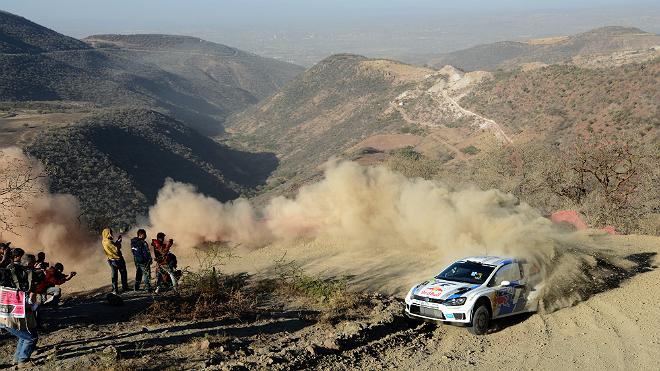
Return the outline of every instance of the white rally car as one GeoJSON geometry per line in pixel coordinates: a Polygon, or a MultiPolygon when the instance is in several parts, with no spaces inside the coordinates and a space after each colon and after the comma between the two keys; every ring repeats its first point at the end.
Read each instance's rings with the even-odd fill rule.
{"type": "Polygon", "coordinates": [[[538,291],[529,277],[529,268],[525,262],[517,259],[488,256],[466,258],[456,261],[432,279],[412,287],[405,299],[405,312],[409,317],[422,319],[471,325],[471,332],[480,335],[488,332],[490,320],[527,312],[533,312],[537,310],[538,303],[537,296],[538,291]]]}

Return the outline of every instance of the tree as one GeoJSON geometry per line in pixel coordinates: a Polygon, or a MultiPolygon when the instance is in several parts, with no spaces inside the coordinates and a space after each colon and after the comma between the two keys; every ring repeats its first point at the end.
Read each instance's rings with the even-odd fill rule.
{"type": "Polygon", "coordinates": [[[658,163],[657,155],[642,146],[631,146],[632,141],[592,136],[588,138],[579,138],[567,149],[561,150],[555,162],[549,164],[545,172],[545,178],[550,189],[557,196],[569,200],[580,208],[594,227],[610,224],[625,230],[634,230],[639,219],[647,214],[657,212],[657,197],[653,196],[658,171],[652,165],[658,163]]]}
{"type": "Polygon", "coordinates": [[[9,148],[0,151],[0,229],[7,231],[11,231],[17,227],[22,226],[19,216],[20,210],[25,209],[33,198],[43,192],[43,185],[39,180],[44,177],[43,171],[40,165],[23,154],[21,150],[17,148],[9,148]]]}

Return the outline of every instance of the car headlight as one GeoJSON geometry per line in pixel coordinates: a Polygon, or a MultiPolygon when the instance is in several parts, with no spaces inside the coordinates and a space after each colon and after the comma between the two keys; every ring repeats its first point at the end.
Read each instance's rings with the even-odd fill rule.
{"type": "Polygon", "coordinates": [[[465,304],[467,298],[465,297],[459,297],[457,298],[449,299],[444,301],[443,304],[447,306],[459,306],[465,304]]]}

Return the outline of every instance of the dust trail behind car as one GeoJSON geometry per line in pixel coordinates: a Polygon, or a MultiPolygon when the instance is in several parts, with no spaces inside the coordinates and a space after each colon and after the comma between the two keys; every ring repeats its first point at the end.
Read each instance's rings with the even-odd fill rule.
{"type": "MultiPolygon", "coordinates": [[[[351,162],[330,161],[326,166],[324,180],[301,188],[294,198],[275,197],[263,210],[255,211],[246,199],[224,204],[195,192],[194,187],[169,181],[161,191],[156,204],[150,211],[150,224],[160,230],[165,230],[178,237],[179,243],[190,251],[192,247],[207,241],[230,241],[266,251],[283,251],[313,270],[333,275],[346,274],[355,275],[355,282],[370,288],[399,294],[412,283],[437,272],[452,259],[470,255],[495,255],[514,256],[529,260],[539,283],[543,308],[553,310],[582,300],[592,292],[594,286],[607,283],[607,278],[618,271],[630,268],[633,264],[611,252],[597,247],[592,238],[583,233],[569,233],[562,231],[536,210],[511,195],[495,190],[453,189],[437,181],[407,178],[384,167],[363,167],[351,162]]],[[[268,269],[268,262],[252,262],[254,269],[268,269]]],[[[276,257],[272,254],[266,259],[273,263],[276,257]]]]}

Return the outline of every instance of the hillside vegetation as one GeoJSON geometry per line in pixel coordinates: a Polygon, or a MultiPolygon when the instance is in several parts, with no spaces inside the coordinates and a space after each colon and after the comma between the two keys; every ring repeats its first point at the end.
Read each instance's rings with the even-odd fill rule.
{"type": "Polygon", "coordinates": [[[134,222],[136,216],[143,215],[154,202],[158,191],[163,185],[166,178],[197,185],[200,191],[223,201],[234,199],[263,182],[277,165],[277,160],[273,155],[241,152],[222,146],[175,120],[158,112],[140,109],[108,111],[83,120],[75,124],[40,132],[26,148],[29,153],[42,161],[50,178],[52,191],[72,194],[78,197],[91,227],[97,229],[105,225],[120,225],[134,222]]]}
{"type": "MultiPolygon", "coordinates": [[[[230,143],[247,147],[273,151],[279,154],[282,164],[279,172],[290,175],[307,172],[331,156],[339,154],[365,137],[382,131],[395,130],[403,125],[404,121],[396,114],[385,115],[384,112],[392,100],[403,91],[415,84],[414,80],[409,80],[404,76],[407,66],[394,63],[391,65],[405,69],[401,73],[388,69],[375,68],[367,58],[354,55],[335,55],[321,62],[288,84],[276,94],[259,105],[231,118],[226,126],[231,133],[230,143]]],[[[410,71],[418,71],[411,67],[410,71]]]]}
{"type": "Polygon", "coordinates": [[[104,107],[123,106],[154,108],[171,115],[204,133],[215,134],[222,132],[224,119],[231,113],[242,110],[275,91],[282,84],[301,72],[302,68],[285,63],[260,57],[221,45],[195,39],[197,50],[180,46],[190,44],[190,39],[164,35],[130,36],[104,36],[110,40],[118,39],[137,40],[148,48],[157,45],[160,49],[147,52],[127,51],[118,46],[95,49],[83,42],[54,32],[18,16],[2,12],[1,17],[0,40],[7,41],[2,45],[11,45],[0,50],[0,101],[50,101],[57,100],[90,102],[104,107]]]}
{"type": "Polygon", "coordinates": [[[660,89],[660,58],[643,64],[634,64],[608,69],[590,69],[567,65],[556,65],[525,72],[519,70],[497,74],[474,90],[461,101],[464,106],[505,125],[511,133],[547,137],[549,141],[570,138],[579,134],[600,133],[612,136],[625,133],[646,142],[658,140],[660,89]]]}
{"type": "Polygon", "coordinates": [[[27,53],[34,53],[86,49],[90,48],[80,40],[64,36],[45,27],[41,26],[22,17],[0,10],[0,53],[18,54],[27,53]]]}

